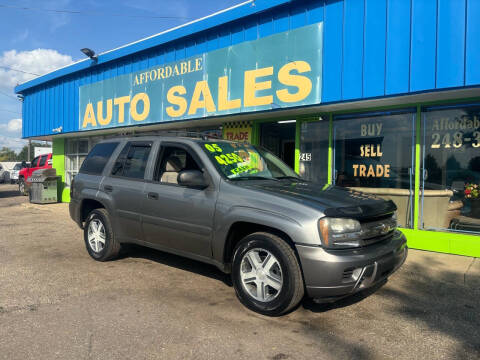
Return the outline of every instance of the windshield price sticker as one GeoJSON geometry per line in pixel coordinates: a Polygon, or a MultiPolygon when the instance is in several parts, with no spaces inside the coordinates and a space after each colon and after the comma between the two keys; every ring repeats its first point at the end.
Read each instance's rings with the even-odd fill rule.
{"type": "MultiPolygon", "coordinates": [[[[218,163],[225,166],[231,165],[239,163],[244,162],[244,161],[240,156],[233,152],[232,153],[228,153],[219,155],[215,155],[215,158],[218,163]]],[[[205,147],[209,152],[214,153],[219,152],[223,152],[223,150],[218,144],[212,143],[210,144],[205,144],[205,147]]]]}
{"type": "MultiPolygon", "coordinates": [[[[237,174],[245,172],[247,172],[254,169],[255,168],[251,165],[244,165],[230,170],[232,174],[237,174]]],[[[254,173],[257,171],[253,171],[250,173],[254,173]]]]}
{"type": "Polygon", "coordinates": [[[216,155],[215,158],[219,164],[226,165],[230,165],[245,161],[241,158],[241,157],[234,153],[227,153],[229,154],[216,155]]]}
{"type": "Polygon", "coordinates": [[[213,153],[214,152],[222,152],[222,150],[218,145],[218,144],[213,143],[211,144],[205,144],[205,148],[209,151],[213,153]]]}

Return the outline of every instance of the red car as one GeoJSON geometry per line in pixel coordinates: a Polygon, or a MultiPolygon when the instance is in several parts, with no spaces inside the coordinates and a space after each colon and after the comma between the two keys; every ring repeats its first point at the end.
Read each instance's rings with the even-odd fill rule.
{"type": "Polygon", "coordinates": [[[34,158],[28,166],[20,170],[19,175],[18,181],[19,185],[19,192],[23,195],[27,195],[26,189],[26,185],[29,185],[29,178],[35,170],[42,169],[52,168],[52,153],[40,155],[34,158]]]}

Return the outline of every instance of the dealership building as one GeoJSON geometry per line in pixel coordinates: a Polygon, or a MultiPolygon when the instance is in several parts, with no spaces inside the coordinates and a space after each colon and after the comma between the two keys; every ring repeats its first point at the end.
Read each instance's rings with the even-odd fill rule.
{"type": "Polygon", "coordinates": [[[23,138],[53,141],[53,165],[62,177],[61,201],[69,202],[69,186],[90,149],[100,140],[121,135],[196,131],[260,145],[275,153],[307,180],[356,189],[394,201],[398,208],[398,221],[412,248],[480,257],[480,197],[475,187],[480,179],[480,0],[252,0],[192,22],[83,60],[17,86],[16,92],[23,97],[23,138]]]}

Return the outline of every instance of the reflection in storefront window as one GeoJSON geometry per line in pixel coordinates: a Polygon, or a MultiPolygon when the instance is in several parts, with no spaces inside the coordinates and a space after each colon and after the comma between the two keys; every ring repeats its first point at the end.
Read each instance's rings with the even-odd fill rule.
{"type": "Polygon", "coordinates": [[[405,227],[412,227],[413,221],[413,162],[414,128],[415,115],[411,113],[399,113],[394,114],[349,118],[334,118],[334,173],[336,185],[350,188],[394,201],[397,207],[399,225],[405,227]]]}
{"type": "Polygon", "coordinates": [[[422,178],[420,226],[426,229],[444,229],[471,232],[480,232],[480,197],[478,191],[480,180],[480,105],[476,106],[450,107],[427,109],[423,114],[423,135],[422,178]]]}
{"type": "Polygon", "coordinates": [[[307,122],[302,123],[301,129],[299,169],[299,174],[305,179],[314,182],[325,184],[328,182],[328,155],[329,133],[329,123],[326,119],[321,121],[307,122]]]}

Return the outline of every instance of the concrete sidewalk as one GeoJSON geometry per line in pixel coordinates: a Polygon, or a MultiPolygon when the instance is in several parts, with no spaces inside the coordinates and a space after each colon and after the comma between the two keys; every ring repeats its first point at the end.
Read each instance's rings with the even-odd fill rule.
{"type": "Polygon", "coordinates": [[[423,250],[409,249],[408,257],[405,265],[407,272],[414,272],[416,276],[427,278],[434,278],[438,281],[451,283],[464,286],[476,290],[480,290],[480,258],[475,258],[471,257],[432,252],[423,250]],[[421,272],[416,271],[421,267],[421,272]]]}

